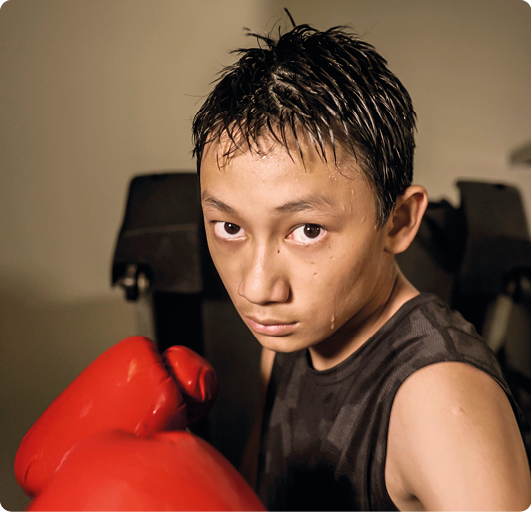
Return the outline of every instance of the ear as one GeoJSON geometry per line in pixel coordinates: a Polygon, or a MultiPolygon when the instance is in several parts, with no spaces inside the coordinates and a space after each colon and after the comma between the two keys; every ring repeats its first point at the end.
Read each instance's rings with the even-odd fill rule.
{"type": "Polygon", "coordinates": [[[387,234],[385,249],[389,254],[398,254],[406,250],[413,240],[419,228],[420,223],[428,204],[428,195],[426,189],[421,186],[415,185],[407,188],[403,195],[398,197],[393,211],[390,216],[386,224],[387,234]]]}

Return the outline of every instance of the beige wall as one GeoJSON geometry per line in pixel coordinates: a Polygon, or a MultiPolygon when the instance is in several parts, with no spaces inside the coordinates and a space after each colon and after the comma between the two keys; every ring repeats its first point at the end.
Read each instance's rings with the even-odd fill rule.
{"type": "Polygon", "coordinates": [[[432,199],[445,197],[455,203],[458,199],[454,183],[458,178],[516,183],[524,197],[531,226],[531,166],[514,168],[509,165],[508,153],[531,139],[531,6],[521,0],[271,0],[272,10],[279,13],[286,6],[298,24],[307,23],[321,29],[340,24],[349,24],[387,58],[389,65],[410,92],[418,115],[418,128],[415,181],[426,186],[432,199]]]}
{"type": "Polygon", "coordinates": [[[234,0],[9,0],[0,9],[0,444],[0,501],[6,509],[21,509],[25,502],[12,475],[13,456],[23,435],[48,404],[96,355],[122,338],[135,333],[132,309],[117,290],[110,291],[109,274],[115,239],[122,218],[127,185],[134,174],[160,170],[192,170],[190,124],[216,72],[233,61],[227,50],[251,43],[243,35],[243,25],[260,26],[265,17],[261,1],[234,0]]]}
{"type": "Polygon", "coordinates": [[[425,184],[433,198],[444,196],[457,201],[453,184],[457,177],[515,182],[524,194],[529,215],[531,208],[531,168],[510,168],[507,153],[531,138],[531,8],[521,0],[182,0],[10,0],[0,8],[0,451],[0,502],[7,509],[23,508],[25,502],[12,476],[12,460],[22,436],[48,404],[89,361],[113,343],[134,332],[133,313],[118,291],[109,290],[110,261],[122,215],[127,185],[132,175],[157,170],[192,169],[189,124],[215,72],[233,59],[225,51],[250,43],[242,34],[243,25],[260,31],[272,27],[287,6],[298,23],[311,23],[322,29],[335,24],[351,24],[382,52],[411,93],[420,119],[415,181],[425,184]]]}

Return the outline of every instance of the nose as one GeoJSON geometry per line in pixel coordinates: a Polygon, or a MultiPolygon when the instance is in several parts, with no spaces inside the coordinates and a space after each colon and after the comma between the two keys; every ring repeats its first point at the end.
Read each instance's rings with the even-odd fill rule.
{"type": "Polygon", "coordinates": [[[269,303],[280,303],[287,302],[290,296],[290,288],[287,276],[283,270],[283,265],[279,251],[272,247],[265,246],[250,251],[248,259],[243,263],[242,270],[242,276],[238,291],[239,295],[243,297],[253,304],[263,305],[269,303]]]}

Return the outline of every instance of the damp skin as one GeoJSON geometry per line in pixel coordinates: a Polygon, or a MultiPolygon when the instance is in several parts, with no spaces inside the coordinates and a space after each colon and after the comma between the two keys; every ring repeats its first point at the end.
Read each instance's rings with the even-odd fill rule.
{"type": "Polygon", "coordinates": [[[214,148],[207,148],[201,166],[201,191],[208,245],[215,265],[240,316],[263,346],[274,351],[289,352],[309,347],[313,354],[338,345],[340,351],[366,338],[367,327],[391,293],[395,272],[394,260],[385,250],[385,230],[376,229],[376,203],[373,193],[357,168],[339,172],[332,162],[324,162],[309,149],[303,163],[293,153],[290,157],[283,147],[274,147],[264,157],[248,151],[240,151],[220,164],[214,148]]]}

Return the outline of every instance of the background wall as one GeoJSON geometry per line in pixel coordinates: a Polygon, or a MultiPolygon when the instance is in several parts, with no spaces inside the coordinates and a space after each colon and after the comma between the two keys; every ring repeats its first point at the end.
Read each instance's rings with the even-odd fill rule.
{"type": "Polygon", "coordinates": [[[0,8],[0,502],[7,509],[21,509],[27,504],[12,475],[13,458],[23,435],[51,401],[93,358],[123,337],[134,333],[133,312],[118,290],[110,290],[109,275],[112,252],[123,213],[128,182],[133,175],[152,171],[191,170],[190,122],[217,71],[234,59],[226,51],[254,43],[243,36],[243,25],[259,31],[270,30],[279,18],[286,25],[283,8],[288,6],[297,23],[308,23],[322,29],[338,24],[350,24],[388,59],[390,66],[411,93],[419,117],[415,181],[425,185],[433,199],[445,197],[457,203],[454,182],[459,177],[516,183],[524,195],[529,219],[531,207],[531,167],[510,168],[508,152],[531,140],[531,24],[531,8],[523,0],[306,0],[11,0],[0,8]]]}

